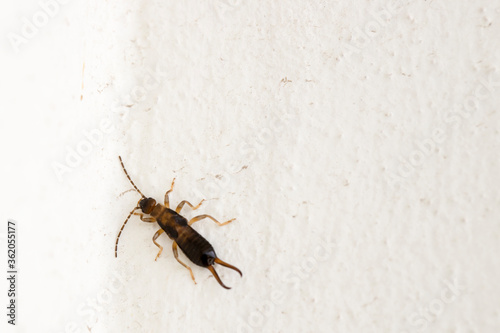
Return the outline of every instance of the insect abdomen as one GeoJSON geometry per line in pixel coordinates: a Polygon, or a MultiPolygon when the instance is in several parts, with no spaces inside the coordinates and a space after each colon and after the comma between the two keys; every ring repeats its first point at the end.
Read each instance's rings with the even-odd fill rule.
{"type": "Polygon", "coordinates": [[[187,226],[178,231],[178,235],[175,241],[181,249],[186,256],[194,263],[199,266],[206,267],[213,264],[213,259],[216,258],[215,252],[211,244],[204,238],[195,230],[189,226],[187,226]]]}

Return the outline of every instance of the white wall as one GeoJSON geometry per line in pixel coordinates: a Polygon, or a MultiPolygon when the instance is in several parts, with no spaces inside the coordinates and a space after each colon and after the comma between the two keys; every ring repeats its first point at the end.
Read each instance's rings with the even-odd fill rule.
{"type": "MultiPolygon", "coordinates": [[[[199,1],[31,1],[3,6],[0,16],[2,37],[1,85],[2,221],[15,218],[18,228],[18,330],[1,321],[11,332],[497,332],[500,326],[499,198],[499,63],[500,1],[342,1],[286,2],[215,0],[200,5],[199,1]],[[205,213],[220,219],[238,218],[222,228],[207,220],[194,225],[214,246],[219,256],[243,270],[243,278],[219,265],[218,272],[231,291],[223,290],[206,269],[192,265],[197,286],[173,257],[170,240],[164,234],[158,241],[166,248],[156,263],[157,248],[150,239],[159,227],[131,218],[121,237],[118,258],[113,258],[117,231],[139,198],[131,189],[116,156],[121,155],[132,178],[144,193],[161,201],[173,177],[177,179],[171,202],[207,200],[196,213],[185,208],[186,218],[205,213]]],[[[0,231],[3,253],[6,249],[6,224],[0,231]]],[[[1,279],[3,304],[7,304],[5,279],[1,279]]]]}

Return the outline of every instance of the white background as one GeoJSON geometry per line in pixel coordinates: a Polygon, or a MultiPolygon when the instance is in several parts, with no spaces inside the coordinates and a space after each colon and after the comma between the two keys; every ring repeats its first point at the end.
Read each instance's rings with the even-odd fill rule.
{"type": "Polygon", "coordinates": [[[498,332],[500,325],[500,212],[499,179],[500,1],[242,1],[238,0],[188,1],[26,1],[1,7],[1,169],[2,271],[6,270],[6,220],[17,220],[18,242],[17,327],[6,325],[7,283],[1,278],[2,325],[15,332],[303,332],[498,332]],[[170,202],[207,200],[196,213],[185,208],[186,218],[205,213],[224,221],[235,216],[235,222],[221,228],[209,220],[198,222],[194,227],[212,243],[221,258],[243,270],[244,277],[218,265],[219,275],[232,290],[221,289],[208,270],[192,265],[197,285],[173,257],[170,240],[164,234],[158,241],[166,248],[156,263],[157,248],[150,239],[159,227],[132,217],[121,236],[118,258],[114,259],[114,243],[120,226],[140,196],[131,189],[116,156],[121,155],[139,189],[161,202],[174,176],[177,182],[170,202]]]}

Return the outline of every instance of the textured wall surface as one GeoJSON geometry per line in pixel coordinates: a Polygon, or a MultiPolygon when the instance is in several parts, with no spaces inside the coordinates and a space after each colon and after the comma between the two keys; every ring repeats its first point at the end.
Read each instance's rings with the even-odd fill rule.
{"type": "MultiPolygon", "coordinates": [[[[491,333],[500,331],[500,194],[500,111],[500,21],[500,1],[244,1],[240,0],[186,1],[52,1],[1,5],[2,54],[1,71],[2,221],[12,218],[18,222],[18,319],[16,329],[2,321],[11,332],[422,332],[491,333]],[[157,248],[150,239],[159,227],[132,217],[119,240],[118,258],[114,257],[115,239],[123,221],[139,199],[120,168],[119,154],[140,190],[160,201],[176,176],[171,202],[207,200],[195,213],[186,206],[184,215],[210,214],[220,220],[237,219],[223,228],[206,219],[193,226],[213,244],[220,258],[242,269],[244,277],[218,265],[219,276],[233,289],[224,291],[206,269],[192,265],[197,284],[173,257],[170,240],[163,234],[158,241],[166,249],[155,263],[157,248]]],[[[0,232],[4,253],[6,226],[0,232]]],[[[2,296],[8,288],[2,278],[2,296]]]]}

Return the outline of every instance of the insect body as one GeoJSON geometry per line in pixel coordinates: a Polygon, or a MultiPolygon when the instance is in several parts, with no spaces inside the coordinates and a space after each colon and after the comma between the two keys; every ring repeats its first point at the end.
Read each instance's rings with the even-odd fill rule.
{"type": "Polygon", "coordinates": [[[241,270],[219,259],[216,254],[211,244],[190,226],[194,223],[205,218],[209,218],[221,226],[232,222],[234,219],[221,223],[209,215],[200,215],[193,218],[189,221],[179,214],[185,203],[195,211],[202,204],[203,200],[196,206],[184,200],[177,207],[175,211],[169,208],[169,202],[168,195],[173,190],[175,179],[172,182],[171,188],[165,193],[164,205],[158,204],[155,199],[145,197],[132,181],[125,168],[120,155],[119,159],[126,176],[137,191],[142,197],[137,206],[132,210],[123,224],[116,239],[115,250],[115,257],[117,257],[117,250],[119,238],[123,230],[131,215],[138,215],[143,222],[157,222],[161,228],[154,234],[153,239],[154,244],[160,248],[155,260],[162,254],[163,247],[155,241],[164,231],[173,241],[172,248],[175,257],[179,263],[188,269],[194,282],[196,283],[193,273],[190,267],[181,261],[178,257],[178,246],[184,253],[194,264],[208,268],[222,287],[231,289],[223,284],[213,266],[216,263],[232,269],[236,271],[242,276],[241,270]],[[141,209],[142,213],[136,211],[141,209]]]}

